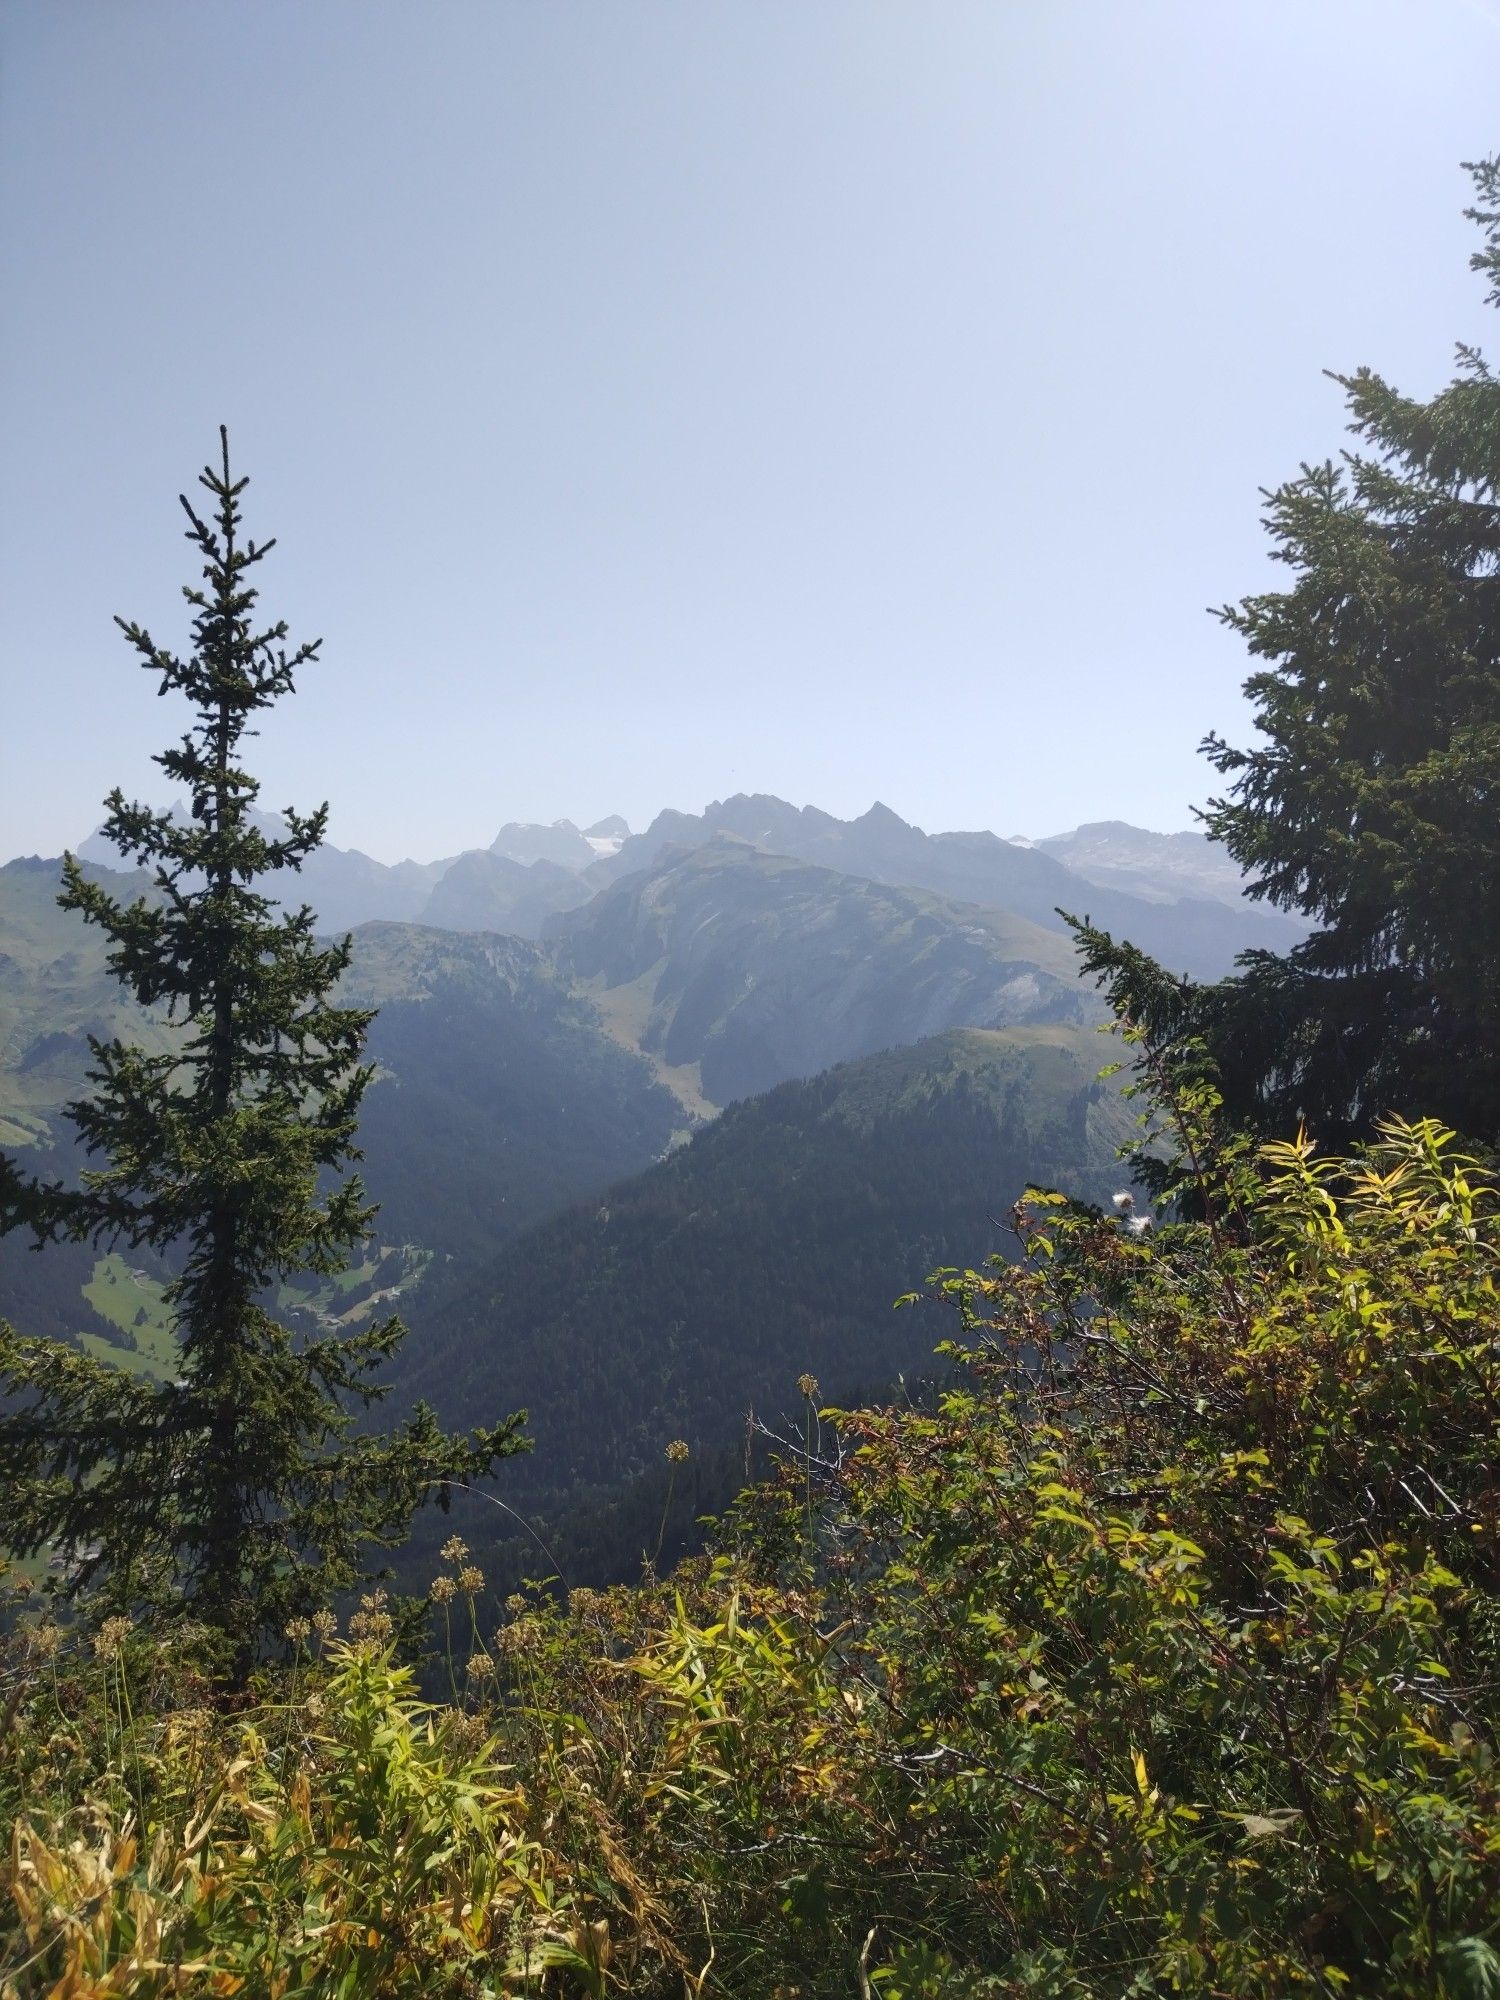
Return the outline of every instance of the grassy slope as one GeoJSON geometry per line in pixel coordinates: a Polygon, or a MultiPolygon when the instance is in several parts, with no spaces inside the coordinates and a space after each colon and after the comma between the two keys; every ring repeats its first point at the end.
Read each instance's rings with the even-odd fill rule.
{"type": "Polygon", "coordinates": [[[79,1345],[95,1358],[109,1361],[131,1373],[166,1380],[176,1373],[177,1353],[170,1314],[163,1298],[163,1285],[139,1267],[132,1267],[123,1256],[113,1253],[96,1261],[91,1281],[83,1289],[83,1295],[96,1312],[132,1339],[134,1347],[121,1347],[88,1332],[79,1334],[79,1345]]]}
{"type": "MultiPolygon", "coordinates": [[[[25,859],[0,867],[0,1144],[48,1149],[62,1134],[57,1115],[61,1105],[85,1092],[89,1033],[104,1039],[123,1033],[155,1052],[172,1046],[172,1031],[164,1021],[137,1008],[108,970],[102,934],[57,907],[58,863],[25,859]]],[[[138,892],[136,878],[90,868],[127,900],[138,892]]]]}

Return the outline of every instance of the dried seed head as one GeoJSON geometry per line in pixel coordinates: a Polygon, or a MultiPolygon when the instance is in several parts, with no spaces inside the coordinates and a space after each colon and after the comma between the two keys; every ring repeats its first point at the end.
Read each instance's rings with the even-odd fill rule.
{"type": "Polygon", "coordinates": [[[96,1655],[103,1660],[113,1659],[121,1650],[132,1627],[132,1620],[126,1616],[114,1616],[105,1620],[98,1631],[94,1642],[96,1655]]]}
{"type": "Polygon", "coordinates": [[[349,1633],[353,1640],[379,1646],[387,1642],[393,1634],[393,1620],[386,1610],[387,1594],[384,1589],[377,1589],[361,1597],[361,1609],[349,1619],[349,1633]]]}
{"type": "Polygon", "coordinates": [[[472,1756],[485,1741],[486,1727],[483,1717],[455,1709],[449,1711],[444,1727],[445,1740],[459,1756],[472,1756]]]}
{"type": "Polygon", "coordinates": [[[497,1631],[494,1642],[497,1652],[508,1658],[520,1658],[536,1651],[540,1642],[541,1634],[535,1620],[529,1616],[524,1616],[497,1631]]]}
{"type": "Polygon", "coordinates": [[[54,1659],[61,1645],[63,1636],[61,1628],[54,1621],[48,1620],[29,1629],[26,1634],[27,1651],[34,1658],[44,1661],[54,1659]]]}

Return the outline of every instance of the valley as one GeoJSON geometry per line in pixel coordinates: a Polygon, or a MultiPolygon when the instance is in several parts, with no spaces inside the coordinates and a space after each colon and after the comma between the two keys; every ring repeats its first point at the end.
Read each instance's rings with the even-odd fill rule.
{"type": "MultiPolygon", "coordinates": [[[[489,850],[395,869],[326,847],[311,858],[298,888],[353,925],[353,955],[340,1000],[376,1010],[367,1045],[375,1076],[361,1109],[361,1176],[380,1209],[379,1238],[338,1278],[283,1285],[267,1303],[307,1338],[398,1310],[411,1328],[391,1377],[397,1403],[426,1399],[446,1422],[487,1421],[524,1406],[533,1447],[505,1476],[512,1503],[569,1524],[605,1567],[622,1562],[630,1493],[652,1491],[664,1442],[680,1435],[704,1467],[731,1463],[747,1410],[780,1410],[809,1370],[834,1400],[928,1370],[934,1330],[921,1311],[891,1311],[933,1268],[1006,1249],[1001,1219],[1030,1179],[1100,1201],[1111,1191],[1131,1124],[1114,1086],[1099,1083],[1103,1013],[1054,906],[1113,910],[1143,934],[1175,936],[1184,963],[1222,965],[1269,920],[1225,888],[1222,863],[1195,837],[1083,828],[1056,855],[987,834],[926,835],[879,807],[855,822],[746,796],[630,832],[622,822],[503,827],[489,850]]],[[[0,1120],[18,1164],[69,1177],[81,1170],[62,1107],[87,1091],[88,1036],[121,1034],[159,1052],[182,1030],[124,1000],[94,932],[56,908],[57,863],[28,859],[0,870],[0,1120]]],[[[176,1365],[159,1260],[63,1243],[37,1256],[0,1247],[0,1312],[141,1375],[168,1378],[176,1365]]],[[[145,877],[107,870],[94,852],[89,865],[116,894],[151,893],[145,877]]],[[[494,1525],[460,1506],[470,1540],[495,1540],[494,1525]]],[[[429,1555],[420,1524],[407,1563],[429,1555]]]]}

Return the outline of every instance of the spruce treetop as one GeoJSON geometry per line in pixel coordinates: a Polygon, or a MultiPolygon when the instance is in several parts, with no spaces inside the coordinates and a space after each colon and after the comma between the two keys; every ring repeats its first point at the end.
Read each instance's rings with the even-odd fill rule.
{"type": "MultiPolygon", "coordinates": [[[[1113,1003],[1159,1046],[1203,1044],[1236,1121],[1268,1134],[1305,1122],[1324,1144],[1370,1135],[1386,1115],[1436,1115],[1484,1145],[1500,1141],[1500,379],[1474,346],[1459,345],[1455,379],[1425,402],[1402,394],[1370,367],[1332,377],[1343,388],[1357,448],[1301,472],[1268,495],[1265,523],[1290,585],[1252,595],[1218,614],[1244,638],[1256,665],[1245,683],[1259,735],[1243,748],[1212,734],[1201,747],[1230,785],[1202,817],[1252,879],[1248,893],[1311,918],[1318,927],[1286,956],[1244,953],[1236,976],[1208,986],[1174,978],[1129,946],[1082,926],[1084,965],[1107,986],[1113,1003]]],[[[1477,198],[1466,212],[1484,238],[1470,262],[1489,282],[1487,304],[1500,308],[1500,156],[1469,166],[1477,198]]]]}

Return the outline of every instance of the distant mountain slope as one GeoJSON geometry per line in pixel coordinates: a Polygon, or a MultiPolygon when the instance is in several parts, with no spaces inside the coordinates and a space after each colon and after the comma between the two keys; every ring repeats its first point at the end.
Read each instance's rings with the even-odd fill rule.
{"type": "MultiPolygon", "coordinates": [[[[535,937],[546,914],[588,899],[595,886],[574,887],[583,870],[614,853],[630,829],[618,816],[599,823],[586,835],[565,819],[549,826],[511,822],[502,827],[491,847],[429,862],[406,860],[388,866],[357,850],[326,843],[309,857],[299,872],[282,878],[282,900],[311,905],[324,933],[340,933],[372,921],[421,922],[459,930],[488,929],[535,937]]],[[[117,850],[96,830],[75,849],[80,859],[115,872],[121,863],[117,850]]],[[[284,824],[276,813],[256,813],[256,821],[270,834],[284,833],[284,824]]]]}
{"type": "Polygon", "coordinates": [[[420,926],[371,925],[355,932],[355,959],[340,996],[378,1009],[367,1048],[379,1071],[361,1110],[362,1175],[381,1208],[380,1228],[388,1240],[411,1241],[459,1259],[480,1259],[536,1220],[660,1156],[684,1121],[680,1103],[655,1081],[647,1064],[604,1032],[592,1004],[572,990],[543,950],[520,939],[458,934],[420,926]]]}
{"type": "MultiPolygon", "coordinates": [[[[686,1120],[681,1106],[655,1079],[649,1064],[606,1033],[589,1001],[572,990],[543,950],[522,941],[391,924],[357,930],[354,963],[341,991],[356,1003],[379,1006],[368,1049],[378,1068],[361,1116],[362,1173],[382,1211],[379,1228],[388,1241],[411,1242],[458,1261],[483,1258],[536,1219],[659,1157],[686,1120]]],[[[100,933],[57,907],[58,861],[13,862],[0,870],[0,1143],[33,1170],[71,1173],[79,1164],[61,1106],[87,1092],[88,1033],[171,1048],[176,1030],[137,1009],[108,971],[100,933]]],[[[0,1309],[23,1324],[46,1292],[48,1330],[55,1330],[81,1283],[77,1257],[44,1253],[33,1260],[15,1237],[0,1243],[0,1309]]],[[[97,872],[125,898],[139,893],[146,878],[97,872]]]]}
{"type": "MultiPolygon", "coordinates": [[[[105,939],[78,916],[59,910],[56,899],[61,885],[59,859],[28,856],[0,866],[0,1146],[49,1146],[58,1135],[58,1107],[81,1093],[90,1061],[88,1035],[106,1039],[120,1033],[157,1052],[172,1046],[172,1032],[162,1018],[140,1012],[107,968],[105,939]]],[[[147,878],[91,866],[88,872],[128,900],[142,894],[147,878]]]]}
{"type": "Polygon", "coordinates": [[[692,1070],[706,1099],[719,1105],[843,1061],[959,1026],[997,1027],[1032,1021],[1077,1022],[1099,1018],[1097,1001],[1079,982],[1069,942],[1023,919],[808,865],[721,836],[630,876],[558,922],[557,962],[574,978],[591,985],[605,1014],[670,1071],[692,1070]]]}
{"type": "Polygon", "coordinates": [[[1246,878],[1226,849],[1195,830],[1161,835],[1116,820],[1090,823],[1031,843],[1034,848],[1053,857],[1089,882],[1153,902],[1170,902],[1183,897],[1220,901],[1240,913],[1245,907],[1246,878]]]}
{"type": "Polygon", "coordinates": [[[566,870],[580,871],[598,859],[598,852],[587,837],[570,821],[563,819],[547,825],[531,823],[509,822],[502,826],[488,851],[496,856],[526,865],[541,861],[566,870]]]}
{"type": "Polygon", "coordinates": [[[1091,881],[1039,847],[1025,847],[987,832],[926,834],[880,804],[847,823],[813,807],[799,809],[771,796],[739,795],[710,805],[700,816],[667,811],[588,872],[591,880],[602,885],[657,862],[670,847],[698,846],[718,833],[730,833],[769,851],[887,884],[907,886],[1029,918],[1046,929],[1062,931],[1057,906],[1082,914],[1148,950],[1173,970],[1204,979],[1228,973],[1238,952],[1253,946],[1283,952],[1304,933],[1290,920],[1247,903],[1232,907],[1217,898],[1200,897],[1161,902],[1091,881]]]}
{"type": "MultiPolygon", "coordinates": [[[[592,892],[579,871],[540,857],[525,863],[491,850],[473,850],[453,860],[431,890],[419,913],[423,924],[458,931],[489,931],[529,938],[538,938],[547,919],[588,900],[592,892]]],[[[593,860],[594,850],[584,843],[589,859],[593,860]]]]}
{"type": "MultiPolygon", "coordinates": [[[[1048,930],[1061,931],[1057,906],[1085,915],[1149,950],[1171,969],[1205,979],[1224,975],[1244,948],[1287,951],[1306,931],[1300,922],[1244,898],[1235,866],[1224,852],[1195,833],[1159,835],[1118,822],[1097,822],[1035,842],[1002,839],[990,832],[925,833],[880,804],[846,822],[815,807],[797,808],[771,795],[740,795],[710,804],[701,814],[664,811],[638,836],[616,815],[581,831],[571,822],[504,824],[490,847],[428,863],[381,864],[363,853],[325,844],[287,884],[287,896],[311,904],[324,932],[339,932],[369,921],[415,921],[457,930],[485,929],[526,936],[544,935],[551,919],[628,875],[656,865],[670,850],[696,847],[727,833],[771,853],[888,885],[914,888],[1028,918],[1048,930]]],[[[119,856],[95,833],[77,849],[82,858],[113,868],[119,856]]],[[[260,816],[269,831],[280,827],[275,815],[260,816]]]]}
{"type": "Polygon", "coordinates": [[[1001,1032],[961,1031],[848,1065],[736,1105],[657,1166],[517,1239],[468,1296],[420,1322],[399,1376],[400,1396],[425,1395],[447,1420],[477,1422],[514,1407],[528,1407],[534,1453],[506,1467],[501,1489],[512,1504],[543,1508],[605,1492],[655,1462],[674,1435],[700,1447],[731,1440],[750,1406],[778,1412],[796,1405],[795,1377],[810,1370],[829,1400],[931,1365],[931,1347],[949,1328],[920,1312],[895,1313],[891,1302],[942,1264],[979,1261],[1008,1240],[1002,1223],[1030,1178],[1103,1200],[1118,1181],[1114,1147],[1131,1128],[1124,1106],[1096,1074],[1106,1050],[1093,1033],[1044,1025],[1001,1032]]]}
{"type": "MultiPolygon", "coordinates": [[[[360,851],[326,843],[306,859],[299,872],[285,874],[279,887],[286,904],[307,904],[316,912],[323,933],[341,933],[371,920],[408,921],[417,919],[432,891],[452,863],[447,858],[425,863],[407,860],[391,865],[383,864],[360,851]]],[[[74,850],[80,859],[117,871],[121,860],[117,850],[96,830],[74,850]]],[[[285,832],[284,822],[275,814],[257,813],[253,816],[262,829],[273,835],[285,832]]],[[[180,805],[174,809],[180,818],[185,809],[180,805]]]]}

